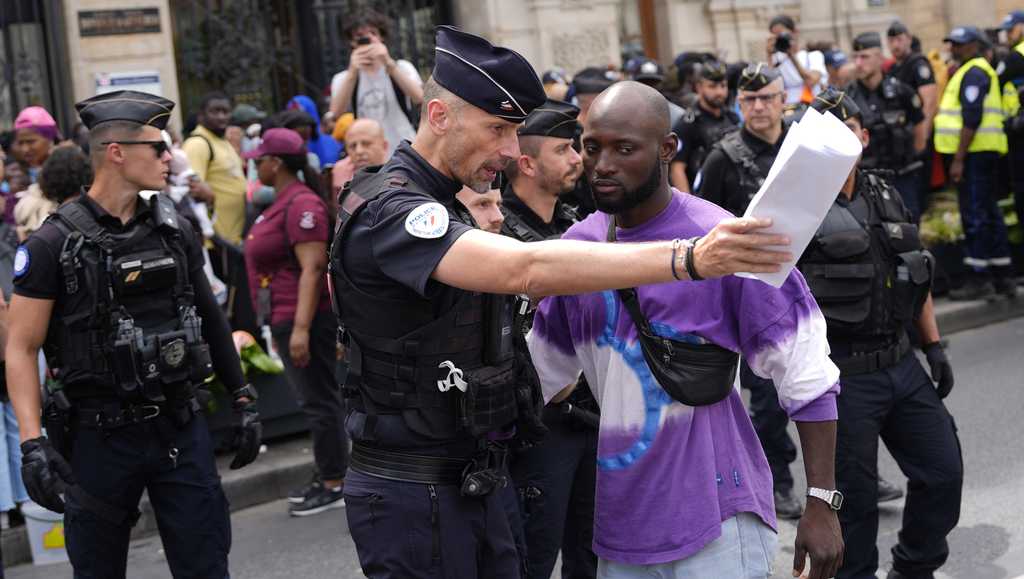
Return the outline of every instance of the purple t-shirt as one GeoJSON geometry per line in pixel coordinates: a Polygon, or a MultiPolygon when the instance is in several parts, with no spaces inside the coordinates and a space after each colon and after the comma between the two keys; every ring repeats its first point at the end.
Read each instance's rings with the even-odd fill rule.
{"type": "MultiPolygon", "coordinates": [[[[721,522],[741,512],[752,512],[775,528],[771,472],[737,389],[718,404],[693,408],[672,400],[651,377],[637,342],[635,326],[613,291],[551,298],[541,302],[528,343],[548,400],[584,372],[601,408],[595,517],[594,551],[604,559],[635,565],[663,563],[687,558],[721,535],[721,522]]],[[[825,322],[800,273],[795,270],[779,290],[757,280],[734,277],[698,282],[668,283],[637,288],[641,307],[657,333],[682,340],[709,341],[742,354],[757,375],[774,379],[782,406],[795,421],[835,421],[839,371],[828,357],[825,322]]],[[[729,214],[707,201],[676,191],[668,207],[645,224],[616,232],[620,242],[635,242],[687,238],[704,234],[729,214]]],[[[609,216],[597,212],[566,232],[564,239],[605,241],[609,216]]]]}

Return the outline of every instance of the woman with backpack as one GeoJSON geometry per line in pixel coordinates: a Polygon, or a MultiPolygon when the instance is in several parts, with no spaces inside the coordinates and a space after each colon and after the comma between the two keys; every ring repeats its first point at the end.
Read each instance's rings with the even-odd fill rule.
{"type": "Polygon", "coordinates": [[[273,128],[264,132],[262,144],[245,156],[255,160],[259,182],[274,189],[273,201],[256,220],[245,239],[245,257],[251,294],[259,325],[270,324],[274,344],[285,366],[285,372],[299,399],[299,403],[310,422],[314,457],[319,474],[311,484],[289,496],[292,516],[305,516],[344,506],[341,491],[347,467],[347,436],[344,426],[343,402],[336,378],[336,321],[330,309],[328,293],[324,283],[329,232],[328,212],[316,179],[301,180],[300,173],[309,174],[306,148],[301,136],[289,128],[273,128]]]}

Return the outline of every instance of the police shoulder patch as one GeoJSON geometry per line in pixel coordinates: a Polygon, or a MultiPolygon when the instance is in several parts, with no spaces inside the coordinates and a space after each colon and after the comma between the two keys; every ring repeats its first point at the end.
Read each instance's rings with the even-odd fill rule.
{"type": "Polygon", "coordinates": [[[964,90],[964,96],[968,102],[973,103],[977,99],[980,94],[980,87],[973,85],[969,85],[964,90]]]}
{"type": "Polygon", "coordinates": [[[447,231],[449,223],[449,217],[447,209],[439,203],[429,202],[420,205],[411,211],[405,219],[405,229],[412,236],[425,239],[434,239],[442,237],[447,231]]]}
{"type": "Polygon", "coordinates": [[[311,211],[304,211],[301,215],[298,225],[300,228],[309,230],[314,228],[316,224],[316,219],[314,213],[311,211]]]}
{"type": "Polygon", "coordinates": [[[14,261],[14,272],[15,278],[19,278],[26,274],[30,267],[31,260],[29,250],[23,245],[18,247],[16,253],[14,261]]]}
{"type": "Polygon", "coordinates": [[[918,74],[921,80],[925,80],[929,79],[932,74],[932,70],[929,64],[922,62],[918,68],[918,74]]]}

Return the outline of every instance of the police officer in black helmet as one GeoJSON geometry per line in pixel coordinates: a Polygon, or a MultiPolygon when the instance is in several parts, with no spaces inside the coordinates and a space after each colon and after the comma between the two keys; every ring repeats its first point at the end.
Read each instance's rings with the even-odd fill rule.
{"type": "Polygon", "coordinates": [[[353,440],[352,462],[345,486],[348,522],[364,573],[372,577],[520,578],[519,558],[498,489],[506,484],[507,439],[513,434],[537,440],[543,429],[537,420],[536,380],[514,328],[515,303],[496,294],[572,294],[672,281],[689,253],[700,277],[718,277],[740,271],[775,271],[788,256],[784,237],[761,233],[768,220],[726,220],[695,245],[693,252],[673,252],[673,241],[639,244],[576,243],[558,240],[523,243],[472,228],[472,218],[454,196],[465,185],[478,192],[487,192],[497,173],[520,154],[516,130],[530,112],[545,102],[543,87],[529,63],[521,55],[445,25],[437,29],[435,69],[424,88],[423,115],[415,141],[401,144],[384,167],[359,172],[341,194],[338,224],[330,260],[333,299],[350,353],[350,376],[344,388],[351,404],[347,424],[353,440]]]}
{"type": "Polygon", "coordinates": [[[922,172],[924,165],[922,158],[927,146],[928,130],[921,99],[913,88],[893,76],[883,74],[882,40],[878,32],[864,32],[853,40],[853,58],[858,78],[845,89],[847,98],[855,100],[864,118],[864,127],[873,135],[862,160],[864,168],[888,170],[892,173],[891,179],[916,223],[922,212],[922,172]]]}
{"type": "Polygon", "coordinates": [[[162,134],[174,103],[150,94],[119,90],[78,103],[79,114],[90,132],[94,182],[87,193],[60,208],[17,251],[6,355],[9,392],[21,427],[24,484],[33,500],[52,511],[64,512],[67,549],[76,577],[125,578],[130,530],[139,517],[138,502],[146,489],[155,513],[173,577],[227,577],[230,530],[227,502],[220,485],[208,429],[194,393],[214,369],[233,395],[242,426],[241,446],[231,466],[238,469],[257,458],[261,431],[253,389],[245,384],[226,320],[218,307],[205,276],[198,236],[163,195],[143,200],[138,191],[162,189],[171,157],[162,134]],[[41,346],[54,376],[45,409],[41,409],[38,356],[41,346]],[[41,410],[48,435],[41,435],[41,410]]]}
{"type": "MultiPolygon", "coordinates": [[[[949,555],[946,538],[959,521],[963,468],[955,424],[942,401],[954,387],[953,371],[941,344],[930,293],[933,258],[923,249],[912,217],[892,185],[873,173],[855,167],[798,264],[825,317],[832,358],[841,371],[835,479],[845,497],[844,510],[839,514],[846,551],[838,579],[874,578],[877,569],[878,493],[877,456],[879,436],[909,479],[902,529],[892,550],[893,566],[887,578],[931,577],[949,555]],[[930,377],[911,350],[905,326],[915,324],[930,371],[930,377]]],[[[842,91],[827,89],[810,105],[818,111],[831,113],[844,122],[868,146],[871,135],[861,123],[862,110],[842,91]]]]}
{"type": "MultiPolygon", "coordinates": [[[[596,577],[597,558],[592,549],[597,449],[598,405],[589,387],[584,385],[575,389],[568,399],[544,406],[543,420],[549,431],[542,442],[522,449],[513,456],[512,475],[520,501],[527,555],[525,579],[549,579],[560,551],[562,556],[562,576],[580,579],[596,577]]],[[[503,234],[523,242],[534,242],[557,238],[579,220],[576,212],[559,200],[559,195],[572,189],[582,173],[582,157],[573,147],[582,130],[577,118],[580,110],[571,104],[550,99],[529,115],[518,131],[521,155],[505,167],[508,183],[503,192],[503,234]]],[[[523,331],[527,333],[532,325],[532,312],[524,318],[523,331]]]]}

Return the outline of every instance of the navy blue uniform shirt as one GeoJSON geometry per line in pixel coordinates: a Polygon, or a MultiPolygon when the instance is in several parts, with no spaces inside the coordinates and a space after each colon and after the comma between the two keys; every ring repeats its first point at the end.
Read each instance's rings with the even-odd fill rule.
{"type": "Polygon", "coordinates": [[[991,82],[989,75],[979,67],[972,67],[965,75],[962,81],[960,89],[960,101],[962,108],[963,125],[967,128],[976,129],[980,126],[983,114],[983,103],[990,88],[991,82]]]}

